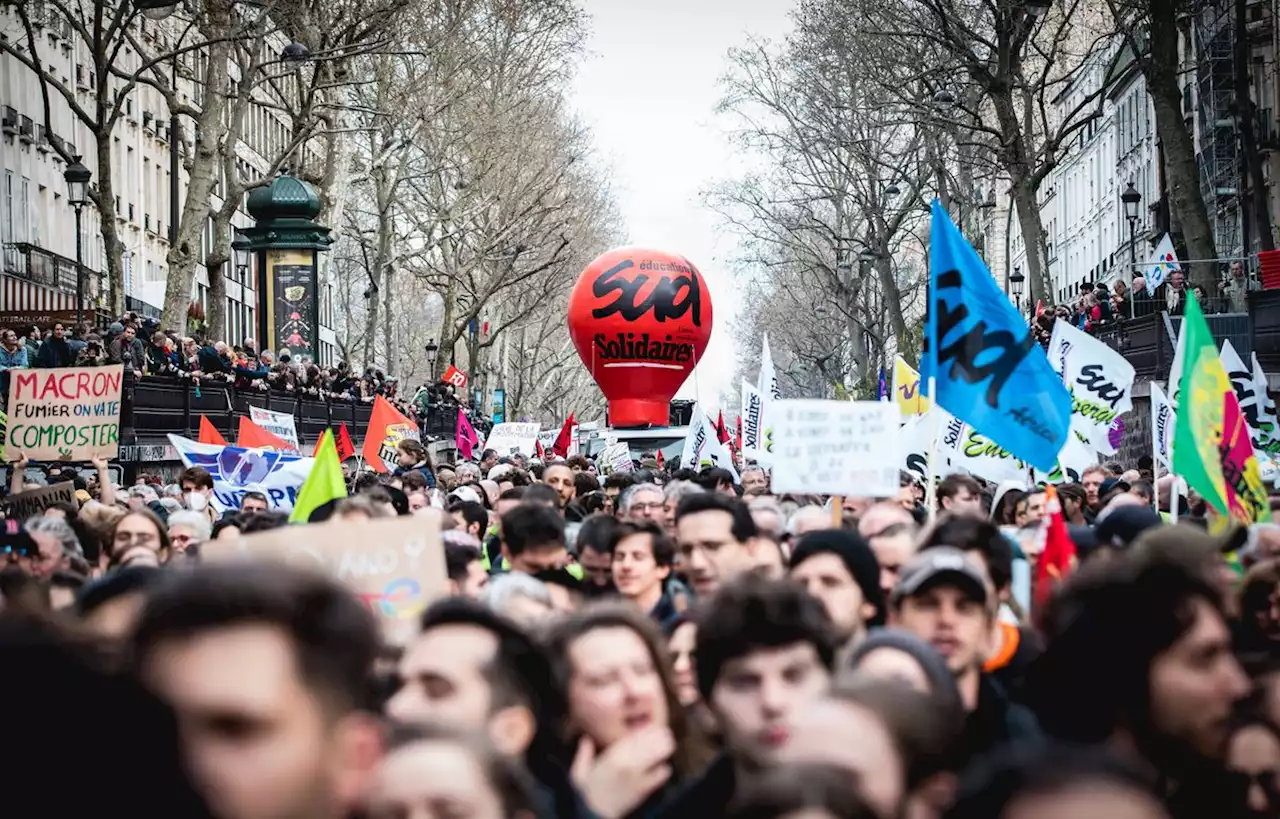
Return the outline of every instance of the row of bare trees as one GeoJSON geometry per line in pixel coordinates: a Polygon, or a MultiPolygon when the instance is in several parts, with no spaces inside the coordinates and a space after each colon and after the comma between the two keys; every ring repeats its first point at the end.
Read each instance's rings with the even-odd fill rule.
{"type": "MultiPolygon", "coordinates": [[[[740,240],[737,264],[748,295],[737,329],[743,350],[758,350],[760,334],[769,333],[781,381],[803,395],[867,394],[875,389],[876,373],[898,352],[911,361],[918,354],[929,201],[939,198],[966,232],[982,201],[995,196],[1011,208],[1027,251],[1024,265],[1032,302],[1053,300],[1047,269],[1047,236],[1038,205],[1041,188],[1081,134],[1105,115],[1107,83],[1078,83],[1082,65],[1097,70],[1123,46],[1132,50],[1152,98],[1171,213],[1194,259],[1214,259],[1213,235],[1199,186],[1191,133],[1182,113],[1179,42],[1191,3],[1117,0],[1101,5],[1083,0],[800,0],[793,14],[794,32],[782,42],[755,41],[731,53],[722,102],[748,170],[712,189],[707,198],[740,240]]],[[[1217,275],[1208,264],[1192,280],[1217,275]]],[[[746,359],[743,372],[752,373],[759,362],[746,359]]]]}
{"type": "MultiPolygon", "coordinates": [[[[177,128],[170,136],[187,183],[170,245],[163,326],[185,332],[202,242],[211,222],[212,241],[202,262],[209,271],[208,333],[224,337],[226,294],[222,270],[232,257],[233,219],[246,194],[286,170],[314,184],[324,205],[319,221],[334,228],[336,243],[323,262],[335,290],[334,317],[339,356],[355,365],[375,366],[417,385],[454,363],[491,388],[548,368],[565,376],[530,378],[508,389],[508,413],[537,415],[576,395],[601,403],[582,367],[557,365],[570,347],[562,316],[569,288],[584,264],[616,239],[618,218],[608,189],[591,165],[589,136],[567,111],[564,98],[585,34],[583,13],[567,0],[183,0],[165,20],[149,19],[134,0],[0,0],[14,8],[27,36],[0,45],[39,78],[49,133],[55,106],[65,106],[92,137],[97,166],[91,194],[101,213],[110,309],[123,310],[123,246],[114,214],[112,134],[121,126],[129,97],[148,87],[163,98],[177,128]],[[69,21],[92,82],[88,91],[61,80],[40,31],[54,19],[69,21]],[[283,139],[253,141],[258,161],[246,161],[244,148],[254,122],[282,124],[283,139]],[[425,347],[429,339],[440,345],[433,372],[425,347]]],[[[56,142],[52,147],[70,162],[69,146],[56,142]]]]}

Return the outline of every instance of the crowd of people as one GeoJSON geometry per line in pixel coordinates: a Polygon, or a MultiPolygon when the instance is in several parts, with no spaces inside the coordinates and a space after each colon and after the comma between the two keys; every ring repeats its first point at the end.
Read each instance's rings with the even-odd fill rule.
{"type": "Polygon", "coordinates": [[[1075,299],[1061,304],[1041,305],[1035,317],[1035,328],[1041,345],[1048,346],[1055,320],[1061,319],[1086,332],[1093,333],[1124,319],[1166,311],[1172,316],[1181,316],[1185,310],[1187,293],[1193,293],[1204,314],[1248,312],[1248,294],[1262,289],[1260,283],[1249,275],[1242,263],[1233,262],[1213,293],[1207,292],[1203,286],[1189,284],[1182,270],[1172,270],[1158,287],[1150,288],[1144,275],[1134,276],[1131,285],[1121,278],[1114,279],[1109,290],[1106,284],[1083,283],[1075,299]]]}
{"type": "MultiPolygon", "coordinates": [[[[372,402],[381,395],[405,416],[422,425],[435,408],[472,412],[468,401],[447,384],[426,385],[410,395],[400,392],[399,380],[372,366],[354,372],[345,360],[327,368],[284,351],[278,357],[269,349],[261,349],[253,337],[234,345],[199,334],[181,335],[160,329],[158,320],[131,312],[102,328],[58,322],[46,327],[31,325],[0,330],[0,373],[12,368],[122,365],[137,378],[150,377],[186,379],[194,383],[221,382],[240,390],[277,391],[308,400],[372,402]]],[[[480,413],[473,413],[473,428],[486,429],[480,413]]],[[[7,389],[8,377],[0,374],[0,389],[7,389]]]]}
{"type": "Polygon", "coordinates": [[[89,481],[68,470],[77,498],[25,520],[3,520],[5,567],[0,573],[0,678],[8,704],[2,765],[12,783],[8,814],[290,819],[732,817],[745,819],[1248,818],[1280,815],[1280,528],[1269,524],[1209,534],[1199,500],[1172,511],[1167,477],[1108,463],[1057,489],[1080,564],[1044,599],[1028,594],[1052,509],[1041,486],[987,485],[965,474],[948,475],[935,486],[936,509],[924,508],[925,488],[905,474],[896,497],[838,499],[773,495],[765,468],[662,471],[645,458],[636,470],[602,475],[588,457],[541,460],[484,451],[478,462],[434,464],[418,442],[403,441],[390,475],[348,469],[350,496],[320,508],[296,536],[329,522],[418,515],[440,527],[449,589],[422,613],[416,635],[405,645],[384,644],[370,608],[335,580],[282,564],[201,562],[205,543],[287,525],[265,496],[246,493],[239,509],[217,511],[210,473],[190,467],[170,486],[144,475],[135,486],[113,486],[104,461],[89,481]]]}

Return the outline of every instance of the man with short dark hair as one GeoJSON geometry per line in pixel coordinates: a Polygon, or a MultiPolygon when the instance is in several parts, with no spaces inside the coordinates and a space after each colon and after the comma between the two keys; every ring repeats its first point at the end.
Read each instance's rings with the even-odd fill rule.
{"type": "Polygon", "coordinates": [[[478,540],[484,536],[488,526],[488,513],[480,503],[472,501],[454,500],[449,504],[447,510],[452,517],[458,529],[478,540]]]}
{"type": "Polygon", "coordinates": [[[444,546],[447,574],[451,595],[477,599],[487,584],[488,574],[483,565],[481,551],[477,545],[450,538],[463,536],[454,533],[446,533],[444,546]]]}
{"type": "Polygon", "coordinates": [[[821,604],[792,583],[747,574],[723,585],[709,601],[698,618],[694,661],[698,689],[723,733],[725,750],[707,770],[670,801],[661,813],[662,817],[722,816],[737,789],[737,784],[778,761],[788,741],[795,717],[829,690],[837,640],[821,604]]]}
{"type": "MultiPolygon", "coordinates": [[[[565,718],[564,699],[545,650],[519,627],[476,601],[449,597],[430,606],[423,615],[420,633],[407,647],[398,665],[399,689],[387,704],[387,715],[400,722],[436,724],[485,735],[504,756],[522,760],[546,789],[567,790],[556,779],[554,753],[565,718]]],[[[547,815],[572,815],[554,810],[547,815]]]]}
{"type": "Polygon", "coordinates": [[[742,470],[740,477],[744,496],[769,495],[769,477],[763,467],[754,464],[746,467],[742,470]]]}
{"type": "Polygon", "coordinates": [[[615,514],[617,509],[617,501],[620,493],[635,483],[633,475],[628,472],[615,472],[606,476],[603,486],[605,501],[604,513],[609,514],[615,514]]]}
{"type": "Polygon", "coordinates": [[[611,570],[614,584],[619,594],[645,612],[660,625],[677,616],[678,612],[670,596],[664,592],[664,584],[675,562],[675,545],[660,526],[650,521],[636,522],[625,521],[616,525],[610,538],[609,552],[612,556],[611,570]]]}
{"type": "Polygon", "coordinates": [[[502,556],[512,571],[535,575],[543,571],[564,568],[568,561],[563,517],[554,510],[538,503],[523,503],[502,516],[502,556]]]}
{"type": "Polygon", "coordinates": [[[983,515],[983,495],[981,485],[971,476],[960,473],[952,473],[941,480],[936,489],[936,493],[940,509],[957,513],[983,515]]]}
{"type": "Polygon", "coordinates": [[[1068,581],[1054,599],[1045,622],[1049,646],[1028,677],[1028,693],[1047,732],[1059,739],[1084,745],[1104,743],[1159,775],[1173,817],[1249,815],[1237,812],[1246,790],[1223,769],[1232,717],[1238,702],[1248,695],[1251,686],[1232,652],[1231,637],[1221,597],[1202,560],[1218,557],[1208,535],[1188,527],[1164,527],[1158,541],[1144,539],[1145,548],[1108,561],[1086,563],[1068,581]]]}
{"type": "Polygon", "coordinates": [[[485,449],[482,454],[479,464],[480,476],[487,479],[489,470],[498,464],[499,460],[498,453],[493,449],[485,449]]]}
{"type": "Polygon", "coordinates": [[[379,756],[380,728],[375,717],[362,711],[380,640],[374,617],[360,600],[322,575],[267,563],[251,565],[238,562],[203,566],[170,575],[150,591],[133,636],[133,658],[140,677],[176,709],[189,763],[216,813],[223,819],[341,819],[361,805],[379,756]]]}
{"type": "Polygon", "coordinates": [[[267,496],[262,492],[250,490],[243,493],[241,500],[240,511],[245,513],[260,512],[265,512],[269,510],[269,502],[267,496]]]}
{"type": "Polygon", "coordinates": [[[712,492],[689,494],[680,501],[675,514],[675,525],[678,544],[677,561],[681,570],[689,579],[695,593],[703,599],[712,596],[722,584],[752,570],[756,563],[757,529],[748,507],[738,499],[712,492]]]}

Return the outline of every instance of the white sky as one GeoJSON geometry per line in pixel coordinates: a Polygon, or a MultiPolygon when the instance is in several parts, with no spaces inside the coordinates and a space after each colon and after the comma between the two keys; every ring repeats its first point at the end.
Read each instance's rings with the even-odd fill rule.
{"type": "Polygon", "coordinates": [[[737,292],[724,264],[732,254],[732,238],[718,229],[717,215],[701,204],[701,191],[733,173],[723,123],[714,112],[721,95],[719,81],[727,69],[726,52],[752,35],[778,41],[787,34],[792,0],[579,0],[592,19],[588,55],[580,67],[572,100],[580,116],[591,126],[597,154],[612,172],[612,182],[627,229],[627,244],[648,246],[684,255],[700,269],[710,289],[714,310],[713,335],[706,355],[678,395],[695,398],[714,409],[722,392],[731,386],[737,357],[729,328],[738,306],[737,292]]]}

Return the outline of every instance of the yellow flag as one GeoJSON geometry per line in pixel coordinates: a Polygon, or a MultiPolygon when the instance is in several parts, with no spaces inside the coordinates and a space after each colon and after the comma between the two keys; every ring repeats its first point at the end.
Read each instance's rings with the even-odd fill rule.
{"type": "Polygon", "coordinates": [[[900,356],[896,356],[894,362],[893,385],[893,395],[900,408],[902,416],[918,415],[926,413],[930,406],[930,401],[921,394],[921,378],[919,373],[908,365],[900,356]]]}

